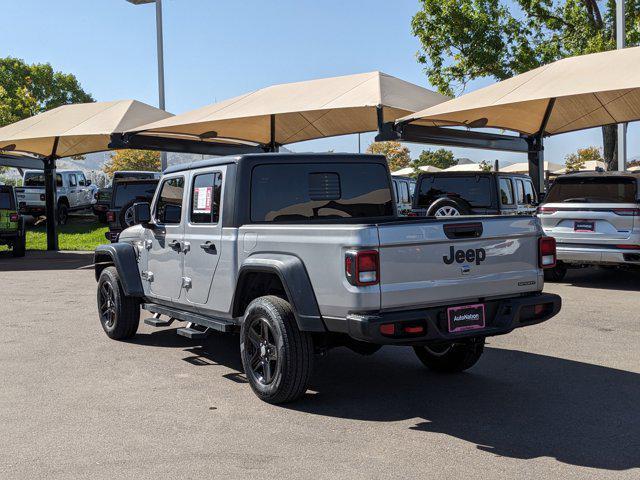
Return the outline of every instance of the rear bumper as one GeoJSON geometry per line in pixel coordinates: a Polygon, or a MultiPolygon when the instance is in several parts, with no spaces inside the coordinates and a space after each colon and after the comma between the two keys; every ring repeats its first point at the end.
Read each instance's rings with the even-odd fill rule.
{"type": "Polygon", "coordinates": [[[510,333],[513,329],[541,323],[555,316],[561,310],[561,299],[558,295],[546,293],[539,293],[530,295],[486,302],[486,326],[481,329],[471,330],[455,333],[448,333],[447,308],[455,305],[450,305],[417,310],[355,314],[347,315],[348,335],[357,340],[376,344],[421,345],[453,341],[467,338],[492,336],[510,333]],[[389,336],[380,333],[380,324],[395,323],[397,335],[389,336]],[[404,328],[423,326],[422,334],[403,334],[404,328]],[[545,305],[543,312],[539,316],[534,316],[533,307],[541,304],[545,305]]]}
{"type": "Polygon", "coordinates": [[[36,215],[40,215],[45,214],[46,210],[46,205],[25,205],[19,203],[19,211],[21,214],[36,215]]]}
{"type": "Polygon", "coordinates": [[[569,246],[557,243],[557,259],[566,263],[581,264],[625,264],[640,265],[640,250],[636,250],[609,248],[598,248],[598,246],[585,246],[573,245],[569,246]]]}

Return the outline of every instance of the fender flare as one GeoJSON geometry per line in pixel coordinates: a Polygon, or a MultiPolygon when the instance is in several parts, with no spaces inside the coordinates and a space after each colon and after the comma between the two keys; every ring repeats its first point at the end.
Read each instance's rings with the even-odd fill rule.
{"type": "Polygon", "coordinates": [[[123,290],[127,296],[138,297],[143,297],[144,293],[138,267],[137,256],[133,245],[126,243],[114,243],[98,246],[94,253],[94,265],[96,282],[98,280],[102,271],[106,266],[111,265],[115,266],[121,281],[123,290]]]}
{"type": "Polygon", "coordinates": [[[278,276],[284,288],[295,315],[298,326],[301,331],[316,332],[325,332],[326,329],[322,319],[313,288],[306,269],[301,259],[293,255],[281,254],[256,254],[247,258],[243,263],[239,271],[233,302],[233,311],[238,313],[240,295],[238,293],[242,290],[244,280],[249,273],[258,272],[274,273],[278,276]]]}

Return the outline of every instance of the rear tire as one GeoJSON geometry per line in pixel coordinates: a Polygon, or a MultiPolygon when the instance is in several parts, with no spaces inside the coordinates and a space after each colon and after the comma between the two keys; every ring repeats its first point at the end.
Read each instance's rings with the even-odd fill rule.
{"type": "Polygon", "coordinates": [[[567,266],[562,262],[558,261],[555,267],[548,269],[544,269],[544,277],[545,281],[554,282],[559,282],[563,280],[566,275],[567,271],[567,266]]]}
{"type": "Polygon", "coordinates": [[[26,232],[22,232],[22,234],[16,238],[13,244],[12,253],[13,257],[19,258],[25,256],[26,250],[26,232]]]}
{"type": "Polygon", "coordinates": [[[442,373],[457,373],[468,369],[475,365],[480,358],[484,350],[485,338],[473,339],[464,343],[460,343],[432,346],[413,347],[418,359],[429,369],[435,372],[442,373]]]}
{"type": "Polygon", "coordinates": [[[299,331],[291,306],[287,301],[275,296],[264,296],[253,300],[246,310],[240,336],[240,345],[243,367],[252,389],[261,400],[273,404],[279,404],[294,401],[303,395],[306,391],[312,370],[313,358],[313,341],[310,333],[299,331]]]}
{"type": "Polygon", "coordinates": [[[66,225],[68,218],[68,214],[69,210],[67,205],[64,203],[60,203],[58,206],[56,215],[57,219],[57,223],[60,225],[66,225]]]}
{"type": "Polygon", "coordinates": [[[97,295],[98,311],[101,324],[106,334],[111,338],[117,340],[127,339],[134,336],[138,329],[140,313],[140,306],[138,298],[125,295],[121,285],[118,273],[115,267],[111,266],[104,269],[101,274],[98,282],[97,295]]]}

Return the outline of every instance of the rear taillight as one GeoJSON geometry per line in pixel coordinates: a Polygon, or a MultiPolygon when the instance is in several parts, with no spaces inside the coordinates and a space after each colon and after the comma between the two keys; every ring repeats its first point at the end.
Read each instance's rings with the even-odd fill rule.
{"type": "Polygon", "coordinates": [[[557,209],[548,207],[538,207],[537,212],[540,215],[550,215],[557,212],[557,209]]]}
{"type": "Polygon", "coordinates": [[[45,201],[46,199],[46,198],[45,194],[40,194],[40,201],[45,201]]]}
{"type": "Polygon", "coordinates": [[[19,220],[19,215],[16,213],[10,214],[10,218],[9,216],[10,222],[18,222],[19,220]]]}
{"type": "Polygon", "coordinates": [[[640,250],[640,245],[628,244],[620,244],[614,246],[619,249],[634,250],[640,250]]]}
{"type": "Polygon", "coordinates": [[[380,275],[379,270],[379,256],[378,251],[372,250],[364,251],[348,251],[345,256],[345,274],[347,279],[352,285],[363,286],[378,284],[380,275]]]}
{"type": "Polygon", "coordinates": [[[107,221],[112,222],[116,221],[115,220],[115,213],[112,211],[108,211],[106,214],[107,221]]]}
{"type": "Polygon", "coordinates": [[[640,216],[640,209],[636,208],[622,208],[618,209],[614,209],[612,210],[616,215],[625,216],[640,216]]]}
{"type": "Polygon", "coordinates": [[[546,236],[539,239],[539,266],[544,269],[556,267],[556,242],[555,238],[546,236]]]}

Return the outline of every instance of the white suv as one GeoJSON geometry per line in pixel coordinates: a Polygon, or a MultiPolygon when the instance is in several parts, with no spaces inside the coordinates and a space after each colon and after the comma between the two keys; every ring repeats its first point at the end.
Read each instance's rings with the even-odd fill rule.
{"type": "Polygon", "coordinates": [[[557,268],[546,271],[547,279],[560,281],[566,273],[567,266],[610,265],[631,265],[640,266],[640,208],[638,192],[638,185],[640,174],[619,172],[584,173],[563,175],[556,180],[538,211],[544,231],[547,235],[557,238],[557,268]]]}

